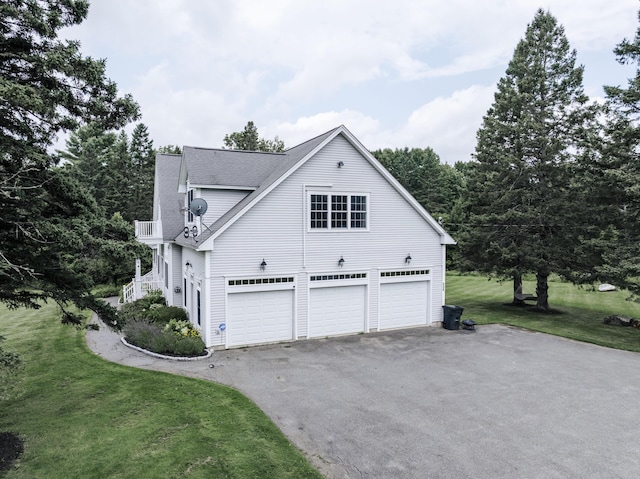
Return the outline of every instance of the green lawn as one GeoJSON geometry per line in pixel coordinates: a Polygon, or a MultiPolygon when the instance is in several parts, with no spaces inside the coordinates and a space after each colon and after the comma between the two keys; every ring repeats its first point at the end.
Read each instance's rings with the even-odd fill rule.
{"type": "Polygon", "coordinates": [[[18,433],[25,440],[25,452],[6,478],[240,478],[317,478],[322,477],[254,403],[235,390],[209,382],[130,368],[106,362],[93,354],[85,347],[84,332],[60,324],[55,307],[46,306],[40,310],[8,310],[0,305],[0,335],[5,336],[4,349],[20,353],[24,366],[18,376],[17,396],[0,404],[0,430],[18,433]]]}
{"type": "MultiPolygon", "coordinates": [[[[499,323],[507,324],[609,347],[640,352],[640,330],[634,328],[603,325],[603,318],[613,314],[630,316],[640,320],[640,304],[632,301],[628,301],[629,293],[622,291],[603,293],[575,286],[569,283],[555,281],[549,282],[549,305],[560,314],[542,314],[535,312],[533,307],[515,307],[509,305],[513,296],[513,287],[511,282],[488,281],[486,277],[449,273],[447,277],[446,296],[446,303],[464,307],[462,319],[473,319],[479,324],[499,323]]],[[[527,293],[535,293],[535,281],[525,281],[523,291],[527,293]]]]}

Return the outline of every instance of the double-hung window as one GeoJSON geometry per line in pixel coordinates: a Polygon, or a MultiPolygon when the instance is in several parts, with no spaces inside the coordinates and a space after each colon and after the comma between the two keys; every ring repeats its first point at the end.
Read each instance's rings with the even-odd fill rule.
{"type": "Polygon", "coordinates": [[[309,229],[313,231],[324,230],[368,230],[368,195],[364,194],[339,194],[311,193],[309,196],[309,229]]]}

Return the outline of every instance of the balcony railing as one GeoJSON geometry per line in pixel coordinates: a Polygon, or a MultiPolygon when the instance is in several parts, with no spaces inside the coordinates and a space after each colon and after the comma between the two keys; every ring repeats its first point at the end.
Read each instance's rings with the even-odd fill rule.
{"type": "Polygon", "coordinates": [[[132,302],[141,298],[151,291],[162,289],[162,281],[155,279],[152,272],[148,272],[138,280],[134,279],[128,284],[123,287],[123,303],[132,302]]]}
{"type": "Polygon", "coordinates": [[[149,242],[162,241],[162,223],[160,219],[155,221],[134,221],[135,228],[135,232],[136,238],[140,241],[145,242],[149,242]]]}

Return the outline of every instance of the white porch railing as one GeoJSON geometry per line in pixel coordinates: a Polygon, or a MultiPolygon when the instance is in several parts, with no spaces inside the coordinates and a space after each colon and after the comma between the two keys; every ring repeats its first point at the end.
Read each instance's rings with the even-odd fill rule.
{"type": "Polygon", "coordinates": [[[155,241],[162,240],[162,224],[161,220],[151,221],[138,221],[134,221],[135,231],[135,235],[138,240],[143,241],[155,241]]]}
{"type": "Polygon", "coordinates": [[[154,279],[153,271],[151,271],[138,279],[134,278],[131,282],[123,287],[123,303],[132,302],[142,298],[151,291],[155,290],[162,289],[162,281],[154,279]]]}

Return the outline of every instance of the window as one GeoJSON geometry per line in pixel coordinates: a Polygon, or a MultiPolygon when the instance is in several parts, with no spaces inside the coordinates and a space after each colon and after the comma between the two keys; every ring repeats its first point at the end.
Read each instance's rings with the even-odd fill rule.
{"type": "Polygon", "coordinates": [[[351,198],[351,212],[350,214],[351,228],[367,228],[367,200],[366,196],[357,196],[353,195],[351,198]]]}
{"type": "Polygon", "coordinates": [[[327,220],[328,215],[327,210],[328,210],[327,195],[322,195],[312,194],[310,203],[311,215],[310,217],[311,221],[311,228],[327,228],[328,223],[327,220]]]}
{"type": "Polygon", "coordinates": [[[188,191],[187,198],[187,217],[188,215],[187,221],[190,223],[194,221],[194,216],[190,209],[191,202],[193,201],[194,197],[194,190],[192,189],[188,191]]]}
{"type": "Polygon", "coordinates": [[[348,212],[347,203],[347,195],[332,195],[331,209],[331,228],[347,228],[347,216],[348,212]]]}
{"type": "Polygon", "coordinates": [[[185,276],[183,283],[184,285],[183,295],[184,297],[184,306],[186,309],[188,305],[187,302],[187,280],[185,276]]]}
{"type": "Polygon", "coordinates": [[[309,208],[310,212],[309,221],[309,228],[312,230],[329,230],[334,229],[357,230],[365,230],[368,228],[367,217],[367,211],[368,195],[359,195],[337,194],[331,195],[314,193],[309,195],[309,208]]]}
{"type": "Polygon", "coordinates": [[[197,323],[199,327],[201,324],[201,292],[198,288],[197,293],[197,323]]]}

